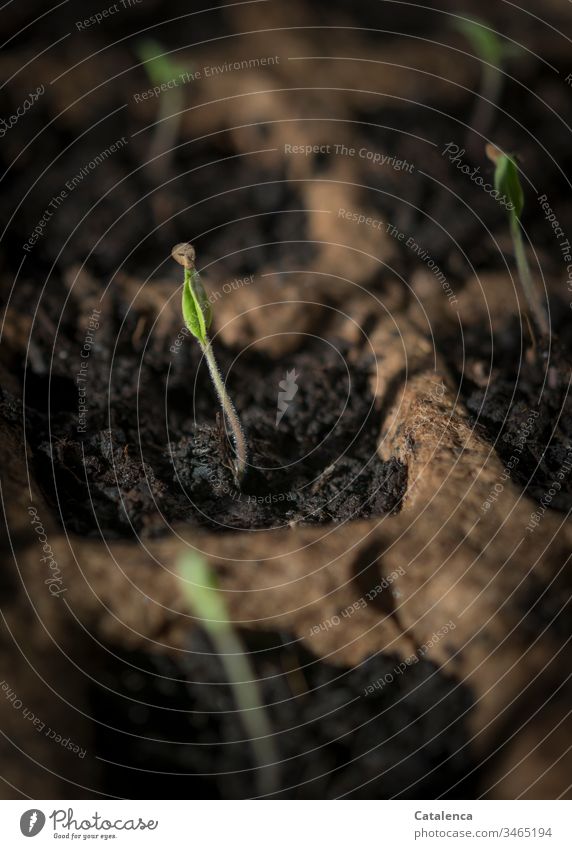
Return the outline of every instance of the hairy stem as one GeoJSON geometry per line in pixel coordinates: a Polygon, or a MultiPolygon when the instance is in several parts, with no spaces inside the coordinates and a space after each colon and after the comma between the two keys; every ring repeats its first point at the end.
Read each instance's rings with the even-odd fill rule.
{"type": "Polygon", "coordinates": [[[549,332],[548,322],[545,310],[537,291],[535,284],[532,278],[523,240],[519,222],[514,217],[511,221],[511,233],[513,241],[515,256],[519,278],[527,301],[530,313],[538,328],[544,336],[548,336],[549,332]]]}
{"type": "Polygon", "coordinates": [[[235,452],[235,459],[234,476],[238,485],[245,474],[248,458],[246,440],[241,423],[235,408],[228,394],[217,363],[214,354],[210,340],[205,336],[205,343],[200,343],[203,352],[207,363],[212,380],[233,438],[233,445],[235,452]]]}

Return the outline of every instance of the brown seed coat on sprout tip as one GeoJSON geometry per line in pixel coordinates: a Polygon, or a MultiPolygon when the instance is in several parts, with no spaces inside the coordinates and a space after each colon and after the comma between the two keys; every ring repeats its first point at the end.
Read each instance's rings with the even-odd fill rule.
{"type": "Polygon", "coordinates": [[[173,259],[186,268],[191,269],[195,267],[195,250],[191,243],[187,242],[175,244],[171,252],[171,255],[173,259]]]}
{"type": "Polygon", "coordinates": [[[488,158],[493,164],[497,164],[500,158],[503,154],[501,150],[495,145],[491,143],[487,143],[485,147],[485,151],[488,158]]]}

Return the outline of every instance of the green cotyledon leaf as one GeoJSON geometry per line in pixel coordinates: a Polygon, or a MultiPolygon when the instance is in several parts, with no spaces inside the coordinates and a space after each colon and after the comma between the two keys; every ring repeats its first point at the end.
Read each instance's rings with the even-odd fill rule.
{"type": "Polygon", "coordinates": [[[189,70],[171,58],[170,54],[166,54],[161,45],[158,41],[151,39],[140,40],[136,45],[135,48],[141,62],[145,65],[145,69],[151,81],[155,86],[159,86],[176,79],[189,70]]]}
{"type": "Polygon", "coordinates": [[[513,213],[518,221],[520,219],[524,204],[524,195],[520,181],[516,164],[513,158],[503,153],[501,153],[496,160],[495,165],[495,187],[498,193],[505,196],[514,207],[513,213]]]}
{"type": "Polygon", "coordinates": [[[496,33],[483,22],[476,19],[466,19],[462,18],[455,21],[455,27],[460,31],[468,38],[477,54],[486,61],[495,65],[500,65],[504,51],[504,46],[502,40],[498,37],[496,33]]]}
{"type": "Polygon", "coordinates": [[[201,344],[205,345],[207,341],[207,332],[212,322],[212,309],[199,275],[195,269],[185,268],[182,302],[182,310],[185,323],[189,330],[201,344]]]}
{"type": "Polygon", "coordinates": [[[453,26],[469,40],[477,56],[484,61],[494,66],[501,66],[506,59],[523,55],[525,50],[518,45],[500,36],[486,22],[476,18],[470,19],[461,17],[454,20],[453,26]]]}
{"type": "Polygon", "coordinates": [[[206,629],[213,633],[227,632],[232,630],[223,596],[218,589],[215,576],[207,561],[195,551],[186,553],[179,562],[179,573],[185,584],[185,593],[195,616],[201,620],[206,629]]]}

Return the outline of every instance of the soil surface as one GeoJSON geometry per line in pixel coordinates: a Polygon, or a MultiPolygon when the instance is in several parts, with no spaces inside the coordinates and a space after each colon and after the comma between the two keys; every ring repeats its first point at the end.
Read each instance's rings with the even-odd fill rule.
{"type": "MultiPolygon", "coordinates": [[[[196,544],[210,561],[254,668],[278,749],[282,798],[446,798],[568,795],[565,675],[569,666],[569,529],[562,525],[572,507],[572,409],[570,395],[572,328],[561,249],[535,196],[546,193],[564,231],[572,234],[572,208],[564,175],[572,168],[572,149],[565,125],[571,90],[553,71],[569,66],[569,44],[509,7],[486,9],[494,26],[528,48],[508,68],[491,128],[471,131],[481,67],[464,40],[433,8],[393,5],[365,2],[241,4],[198,14],[182,29],[188,5],[148,0],[135,17],[121,14],[78,38],[65,7],[11,41],[2,59],[1,115],[11,116],[40,79],[47,92],[2,138],[3,224],[1,292],[6,305],[1,346],[2,483],[8,526],[0,584],[5,621],[0,651],[2,674],[32,711],[86,743],[87,760],[70,759],[35,733],[0,695],[0,714],[13,746],[0,742],[13,797],[243,798],[260,794],[252,752],[221,663],[200,623],[190,617],[174,573],[180,554],[196,544]],[[458,145],[464,163],[493,180],[482,142],[487,136],[518,155],[527,179],[524,224],[533,274],[545,283],[554,338],[531,340],[516,280],[505,211],[445,154],[446,144],[458,145]],[[249,468],[239,490],[231,477],[229,436],[198,345],[181,326],[181,269],[168,258],[174,243],[192,240],[206,288],[216,296],[213,348],[248,438],[249,468]],[[219,73],[178,89],[184,99],[174,147],[156,162],[148,162],[157,130],[158,98],[134,99],[151,84],[134,46],[140,32],[158,23],[162,46],[195,70],[276,52],[280,62],[234,73],[219,73]],[[37,536],[27,517],[30,503],[39,509],[66,601],[47,592],[37,536]],[[287,154],[289,146],[343,145],[347,152],[287,154]],[[92,172],[85,167],[120,138],[126,140],[92,172]],[[53,211],[30,251],[24,248],[47,208],[53,211]],[[83,175],[60,203],[54,200],[77,174],[83,175]],[[443,272],[447,290],[429,270],[429,259],[443,272]],[[68,31],[75,35],[53,51],[47,46],[68,31]],[[447,638],[434,637],[449,620],[456,626],[447,638]],[[430,396],[434,381],[446,389],[445,399],[430,396]],[[278,406],[285,384],[292,396],[284,410],[278,406]],[[14,664],[14,640],[28,662],[14,664]],[[395,159],[380,167],[367,152],[395,159]],[[327,39],[321,29],[325,14],[333,16],[327,39]],[[521,560],[505,566],[514,548],[521,560]]],[[[5,10],[7,35],[28,23],[21,3],[5,10]]],[[[565,33],[571,23],[557,3],[537,6],[565,33]]],[[[481,3],[443,5],[482,16],[481,3]]]]}
{"type": "Polygon", "coordinates": [[[30,400],[47,399],[51,390],[51,409],[41,411],[28,406],[28,439],[33,451],[38,480],[55,508],[57,496],[63,525],[76,533],[124,536],[169,533],[171,522],[182,521],[224,530],[251,529],[327,521],[345,521],[397,511],[406,485],[406,468],[396,460],[384,462],[377,456],[378,415],[368,382],[369,369],[359,362],[348,367],[346,345],[325,339],[311,342],[284,362],[275,363],[252,351],[236,357],[223,348],[219,356],[227,377],[228,388],[242,416],[250,452],[248,472],[238,489],[230,469],[231,443],[198,346],[187,333],[175,353],[146,351],[143,356],[129,348],[116,350],[110,386],[90,393],[89,427],[78,434],[77,399],[72,378],[59,377],[54,393],[53,378],[33,375],[28,383],[30,400]],[[277,423],[279,384],[293,371],[298,379],[296,394],[277,423]]]}
{"type": "MultiPolygon", "coordinates": [[[[470,365],[466,374],[459,377],[465,402],[475,424],[482,428],[505,464],[506,475],[540,505],[556,481],[556,490],[550,497],[549,508],[568,513],[572,508],[572,406],[570,357],[555,335],[551,351],[544,342],[536,349],[530,348],[525,352],[521,349],[514,322],[495,338],[490,351],[483,349],[482,340],[476,353],[468,339],[467,350],[470,365]],[[486,368],[491,368],[491,377],[484,386],[483,376],[486,368]]],[[[554,312],[556,326],[568,318],[562,307],[554,312]]]]}
{"type": "MultiPolygon", "coordinates": [[[[331,666],[293,643],[287,634],[254,634],[242,633],[254,664],[280,759],[280,781],[286,798],[393,798],[424,798],[436,795],[458,799],[475,792],[477,775],[468,780],[467,741],[463,718],[472,706],[468,689],[441,675],[435,665],[417,656],[403,672],[397,656],[373,657],[354,669],[331,666]],[[351,765],[360,762],[359,772],[351,765]]],[[[93,692],[94,718],[101,722],[97,736],[98,755],[104,760],[106,786],[110,793],[122,796],[126,779],[131,783],[133,798],[153,797],[159,775],[166,798],[244,798],[260,795],[251,749],[240,742],[245,737],[225,675],[207,639],[197,631],[188,643],[189,659],[182,661],[129,654],[107,662],[103,686],[93,692]]]]}

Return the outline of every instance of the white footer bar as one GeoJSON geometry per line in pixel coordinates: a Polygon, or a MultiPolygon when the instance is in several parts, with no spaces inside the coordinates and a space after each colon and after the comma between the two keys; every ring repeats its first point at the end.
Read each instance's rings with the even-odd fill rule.
{"type": "Polygon", "coordinates": [[[127,847],[159,846],[170,849],[195,847],[234,849],[305,849],[310,846],[331,849],[352,849],[360,844],[376,847],[435,847],[449,849],[460,847],[521,846],[525,848],[568,849],[572,846],[572,801],[454,801],[450,802],[416,801],[160,801],[77,800],[73,801],[0,801],[1,845],[8,847],[82,844],[127,847]]]}

